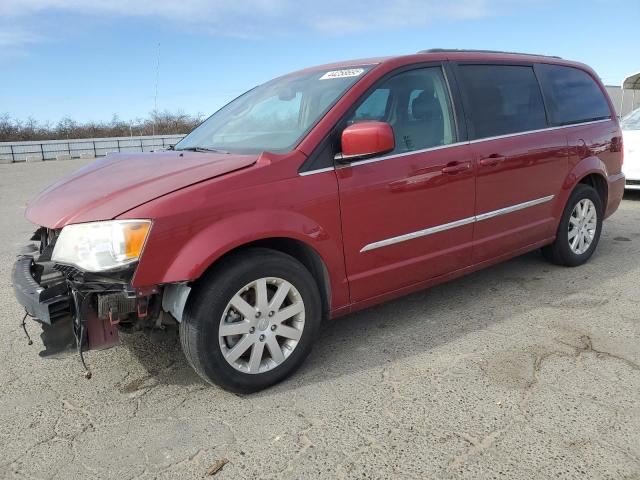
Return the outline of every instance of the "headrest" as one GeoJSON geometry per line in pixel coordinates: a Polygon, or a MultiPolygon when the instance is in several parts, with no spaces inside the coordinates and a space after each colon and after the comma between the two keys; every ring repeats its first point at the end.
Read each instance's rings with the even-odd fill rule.
{"type": "Polygon", "coordinates": [[[440,107],[439,102],[435,99],[433,86],[431,85],[421,92],[412,102],[411,108],[412,116],[416,119],[424,119],[434,112],[434,109],[439,109],[440,107]]]}

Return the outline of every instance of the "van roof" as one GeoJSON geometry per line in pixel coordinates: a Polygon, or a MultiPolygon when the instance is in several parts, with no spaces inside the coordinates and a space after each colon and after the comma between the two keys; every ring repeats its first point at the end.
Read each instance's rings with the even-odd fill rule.
{"type": "Polygon", "coordinates": [[[562,59],[561,57],[557,56],[544,55],[540,54],[526,53],[506,51],[493,50],[473,49],[457,49],[435,48],[424,50],[420,50],[417,54],[432,53],[463,53],[486,54],[502,54],[524,56],[531,57],[529,56],[540,57],[546,57],[558,59],[562,59]]]}
{"type": "Polygon", "coordinates": [[[414,54],[370,58],[350,60],[315,66],[304,69],[296,73],[330,69],[352,68],[360,66],[386,64],[390,63],[398,65],[423,62],[447,60],[460,61],[485,61],[489,60],[502,61],[510,61],[550,63],[567,66],[571,66],[592,71],[587,65],[577,62],[566,60],[556,56],[527,53],[520,53],[503,51],[483,50],[433,48],[426,50],[422,50],[414,54]]]}

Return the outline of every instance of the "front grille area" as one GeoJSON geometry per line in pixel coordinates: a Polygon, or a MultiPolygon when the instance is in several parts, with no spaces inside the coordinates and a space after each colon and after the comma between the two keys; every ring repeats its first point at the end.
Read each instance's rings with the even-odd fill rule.
{"type": "Polygon", "coordinates": [[[67,278],[74,278],[82,274],[81,270],[75,267],[69,265],[55,264],[54,264],[53,268],[58,271],[62,272],[67,278]]]}
{"type": "Polygon", "coordinates": [[[50,319],[52,323],[60,319],[71,315],[71,302],[69,297],[61,297],[53,302],[49,303],[49,311],[50,319]]]}
{"type": "Polygon", "coordinates": [[[627,185],[640,185],[640,180],[635,180],[627,179],[626,182],[627,185]]]}

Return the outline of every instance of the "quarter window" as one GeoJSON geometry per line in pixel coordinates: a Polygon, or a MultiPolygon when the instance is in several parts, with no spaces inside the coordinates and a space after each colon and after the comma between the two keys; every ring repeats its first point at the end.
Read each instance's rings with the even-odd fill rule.
{"type": "Polygon", "coordinates": [[[554,125],[566,125],[608,118],[612,117],[609,105],[601,89],[590,75],[586,72],[577,68],[546,64],[540,64],[539,69],[540,79],[550,113],[550,119],[554,125]]]}
{"type": "Polygon", "coordinates": [[[454,143],[455,131],[450,97],[442,69],[438,67],[428,67],[400,73],[384,81],[358,105],[354,113],[348,120],[348,124],[369,120],[386,121],[393,128],[395,140],[395,150],[391,153],[403,153],[454,143]]]}
{"type": "Polygon", "coordinates": [[[470,136],[474,139],[484,138],[528,131],[546,128],[546,115],[541,92],[533,68],[529,66],[495,65],[463,65],[459,67],[461,80],[465,94],[467,115],[470,119],[470,136]]]}

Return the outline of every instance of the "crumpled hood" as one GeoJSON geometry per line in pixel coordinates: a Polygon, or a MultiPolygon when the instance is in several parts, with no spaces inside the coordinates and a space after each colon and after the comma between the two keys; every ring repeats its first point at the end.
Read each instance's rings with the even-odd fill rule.
{"type": "Polygon", "coordinates": [[[111,219],[135,207],[166,194],[188,186],[254,164],[257,159],[257,155],[236,155],[230,154],[168,151],[167,152],[129,154],[113,154],[98,160],[50,186],[29,203],[26,214],[27,219],[36,224],[50,228],[60,228],[67,224],[111,219]]]}

